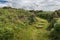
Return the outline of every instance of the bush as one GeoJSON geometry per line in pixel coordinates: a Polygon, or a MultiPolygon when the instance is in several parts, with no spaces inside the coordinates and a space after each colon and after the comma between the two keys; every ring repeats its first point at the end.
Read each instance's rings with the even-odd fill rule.
{"type": "Polygon", "coordinates": [[[13,40],[14,36],[14,34],[13,30],[6,28],[0,28],[0,40],[13,40]]]}
{"type": "Polygon", "coordinates": [[[60,40],[60,23],[56,23],[54,26],[54,30],[51,32],[50,37],[51,35],[51,40],[60,40]]]}
{"type": "Polygon", "coordinates": [[[49,21],[51,21],[52,18],[53,20],[52,14],[50,13],[38,13],[37,16],[41,18],[46,19],[49,21]]]}
{"type": "Polygon", "coordinates": [[[60,23],[55,24],[55,28],[54,26],[55,31],[60,33],[60,23]]]}
{"type": "Polygon", "coordinates": [[[32,15],[27,19],[29,20],[29,24],[31,24],[35,22],[35,17],[36,16],[32,15]]]}

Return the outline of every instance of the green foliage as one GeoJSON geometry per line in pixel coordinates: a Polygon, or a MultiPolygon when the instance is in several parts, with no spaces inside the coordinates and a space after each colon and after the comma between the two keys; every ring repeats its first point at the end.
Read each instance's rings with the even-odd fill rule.
{"type": "Polygon", "coordinates": [[[54,28],[57,33],[60,33],[60,24],[59,23],[55,24],[55,27],[54,28]]]}
{"type": "Polygon", "coordinates": [[[39,17],[45,19],[49,21],[51,21],[52,18],[53,20],[52,12],[48,13],[50,12],[41,12],[36,15],[39,17]]]}
{"type": "Polygon", "coordinates": [[[1,28],[0,26],[0,40],[13,40],[14,36],[14,32],[13,29],[9,28],[1,28]]]}
{"type": "MultiPolygon", "coordinates": [[[[24,38],[25,36],[24,35],[26,35],[25,33],[27,31],[23,32],[23,30],[26,30],[27,27],[26,25],[30,25],[28,23],[30,21],[28,19],[29,16],[32,15],[31,13],[22,9],[13,9],[13,8],[8,9],[8,8],[4,7],[4,9],[0,9],[0,40],[25,40],[25,38],[24,38]],[[24,35],[23,34],[24,34],[24,35]],[[23,35],[23,36],[22,35],[23,35]],[[24,39],[23,39],[24,38],[24,39]]],[[[29,35],[29,34],[26,34],[29,35]]]]}
{"type": "Polygon", "coordinates": [[[60,40],[60,24],[56,23],[58,24],[55,24],[54,29],[51,33],[50,36],[51,36],[51,40],[60,40]]]}
{"type": "Polygon", "coordinates": [[[29,22],[29,24],[31,24],[35,22],[35,17],[36,16],[32,15],[27,19],[31,20],[29,22]]]}
{"type": "MultiPolygon", "coordinates": [[[[49,37],[49,33],[52,32],[51,33],[52,38],[50,39],[55,39],[57,37],[59,38],[60,34],[59,36],[57,36],[58,34],[60,31],[60,26],[59,28],[60,24],[56,24],[54,27],[55,21],[54,20],[56,19],[52,20],[53,18],[53,14],[54,16],[53,12],[49,12],[43,11],[42,10],[38,11],[31,10],[30,12],[23,9],[16,9],[8,7],[3,7],[5,8],[1,8],[0,11],[0,40],[51,40],[47,37],[49,37]],[[49,26],[53,25],[54,30],[51,32],[51,31],[47,31],[46,29],[49,25],[50,23],[51,25],[49,26]],[[39,27],[43,26],[42,27],[42,28],[39,27]],[[49,20],[49,23],[48,22],[49,20]],[[29,25],[30,24],[32,25],[29,25]]],[[[58,38],[57,40],[59,40],[58,38]]]]}
{"type": "Polygon", "coordinates": [[[54,27],[50,34],[50,36],[51,40],[60,40],[60,19],[59,17],[53,25],[55,25],[52,27],[54,27]]]}

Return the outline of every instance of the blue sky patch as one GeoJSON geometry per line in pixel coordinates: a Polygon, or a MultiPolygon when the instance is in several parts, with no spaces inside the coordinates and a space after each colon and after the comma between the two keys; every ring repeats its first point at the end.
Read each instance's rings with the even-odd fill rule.
{"type": "Polygon", "coordinates": [[[0,3],[6,3],[8,1],[4,0],[0,0],[0,3]]]}

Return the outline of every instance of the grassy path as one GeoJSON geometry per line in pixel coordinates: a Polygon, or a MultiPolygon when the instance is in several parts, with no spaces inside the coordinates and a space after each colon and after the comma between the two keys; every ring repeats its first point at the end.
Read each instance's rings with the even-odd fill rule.
{"type": "Polygon", "coordinates": [[[32,25],[26,30],[29,35],[30,35],[29,39],[32,40],[49,40],[48,35],[49,35],[49,31],[46,30],[46,29],[48,25],[47,26],[48,22],[46,20],[38,18],[37,19],[36,17],[37,21],[36,23],[32,25]],[[38,28],[36,27],[40,25],[44,27],[42,28],[38,28]],[[42,24],[44,25],[41,25],[42,24]]]}

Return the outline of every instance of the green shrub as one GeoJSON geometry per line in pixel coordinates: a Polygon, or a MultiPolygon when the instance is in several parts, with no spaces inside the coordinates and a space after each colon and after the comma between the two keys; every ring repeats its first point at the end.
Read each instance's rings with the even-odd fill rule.
{"type": "Polygon", "coordinates": [[[14,36],[14,33],[12,29],[8,28],[0,28],[0,40],[13,40],[14,36]]]}
{"type": "Polygon", "coordinates": [[[35,21],[35,17],[36,16],[32,15],[27,19],[29,20],[29,24],[33,24],[35,21]]]}
{"type": "Polygon", "coordinates": [[[51,21],[52,18],[53,20],[52,13],[45,13],[47,12],[43,13],[45,12],[41,12],[36,15],[41,18],[46,19],[49,21],[51,21]]]}
{"type": "Polygon", "coordinates": [[[54,26],[55,31],[60,33],[60,23],[55,24],[55,28],[54,26]]]}
{"type": "Polygon", "coordinates": [[[60,23],[56,23],[54,26],[54,30],[51,32],[50,37],[51,35],[51,40],[60,40],[60,23]]]}

